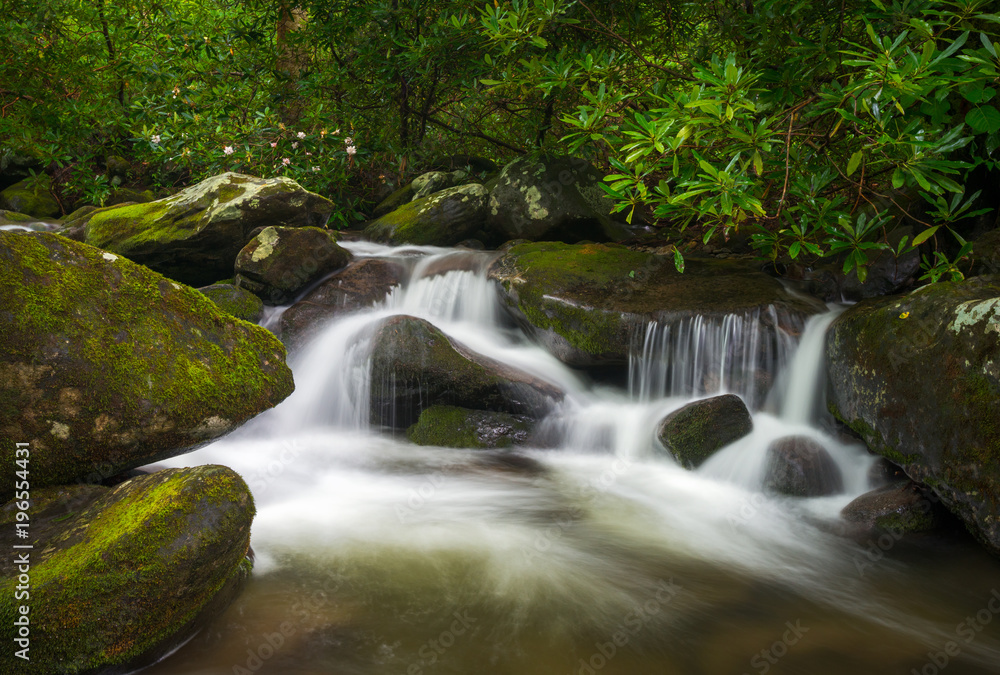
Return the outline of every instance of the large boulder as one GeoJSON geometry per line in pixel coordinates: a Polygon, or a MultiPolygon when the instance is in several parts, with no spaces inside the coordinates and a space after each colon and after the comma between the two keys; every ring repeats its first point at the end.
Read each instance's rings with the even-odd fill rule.
{"type": "Polygon", "coordinates": [[[186,469],[171,469],[131,479],[113,488],[91,485],[32,487],[29,539],[14,538],[19,513],[25,513],[19,502],[8,502],[0,512],[2,539],[8,554],[0,558],[0,634],[6,646],[0,655],[0,673],[128,673],[152,663],[182,645],[235,598],[250,573],[249,542],[254,503],[248,487],[233,470],[215,465],[186,469]],[[15,624],[19,617],[27,619],[26,632],[15,624]],[[17,657],[16,651],[23,648],[30,662],[17,657]],[[33,549],[11,549],[14,544],[32,545],[33,549]],[[18,595],[19,584],[31,590],[18,595]],[[31,577],[22,585],[19,575],[31,577]]]}
{"type": "Polygon", "coordinates": [[[760,314],[750,320],[766,334],[762,344],[775,339],[778,333],[797,335],[806,316],[826,310],[823,304],[792,295],[778,281],[736,260],[688,260],[683,274],[676,270],[672,259],[615,245],[595,244],[570,245],[556,242],[515,244],[492,265],[488,275],[498,283],[504,305],[519,325],[563,362],[573,366],[618,365],[627,364],[634,330],[652,321],[669,324],[698,315],[709,319],[735,314],[760,314]]]}
{"type": "Polygon", "coordinates": [[[688,468],[696,468],[717,451],[751,433],[753,426],[752,416],[741,398],[732,394],[726,394],[687,404],[664,417],[657,429],[657,437],[664,448],[682,465],[688,468]]]}
{"type": "MultiPolygon", "coordinates": [[[[202,294],[111,253],[48,233],[0,233],[0,421],[0,436],[31,444],[31,487],[69,482],[96,475],[100,478],[168,456],[180,454],[220,436],[284,399],[293,389],[292,376],[284,361],[284,347],[270,332],[227,315],[202,294]]],[[[15,457],[13,442],[0,447],[0,460],[11,466],[15,457]]],[[[12,484],[0,487],[0,500],[8,497],[12,484]]]]}
{"type": "Polygon", "coordinates": [[[603,176],[588,162],[582,158],[562,156],[543,156],[539,158],[520,157],[503,168],[489,197],[488,225],[502,240],[525,239],[533,241],[562,241],[573,243],[584,240],[603,241],[619,241],[630,236],[626,227],[611,218],[613,203],[601,187],[603,176]]]}
{"type": "Polygon", "coordinates": [[[488,194],[485,188],[477,183],[445,189],[408,203],[390,212],[367,225],[364,231],[366,237],[375,241],[392,244],[451,246],[469,237],[484,225],[488,194]]]}
{"type": "Polygon", "coordinates": [[[397,261],[377,258],[365,258],[351,263],[342,270],[329,277],[283,313],[280,320],[280,337],[289,349],[299,348],[314,335],[318,329],[336,316],[368,308],[385,298],[392,288],[400,284],[405,276],[406,269],[397,261]]]}
{"type": "Polygon", "coordinates": [[[435,193],[458,185],[467,178],[468,174],[462,170],[457,170],[452,172],[434,171],[428,172],[419,176],[412,181],[413,194],[411,201],[429,196],[435,193]]]}
{"type": "Polygon", "coordinates": [[[980,276],[961,283],[946,282],[924,287],[905,296],[861,302],[845,311],[832,325],[827,337],[827,354],[831,388],[829,406],[834,415],[863,437],[872,450],[902,467],[911,479],[930,486],[948,509],[961,518],[994,553],[1000,554],[1000,276],[980,276]]]}
{"type": "Polygon", "coordinates": [[[529,416],[464,408],[453,406],[438,405],[422,410],[417,423],[407,429],[407,438],[416,445],[480,449],[504,448],[528,443],[536,420],[529,416]]]}
{"type": "Polygon", "coordinates": [[[276,226],[324,226],[334,205],[325,198],[307,191],[294,181],[284,177],[265,179],[230,172],[207,179],[170,197],[148,203],[100,209],[90,215],[85,227],[86,243],[123,255],[171,278],[195,286],[203,286],[231,276],[236,257],[257,227],[276,226]]]}
{"type": "Polygon", "coordinates": [[[474,405],[478,409],[524,415],[536,418],[543,416],[562,395],[555,387],[529,374],[475,353],[459,343],[453,341],[427,321],[403,314],[386,320],[378,329],[373,339],[370,400],[370,416],[373,424],[404,429],[417,422],[421,411],[435,405],[467,406],[474,405]]]}
{"type": "Polygon", "coordinates": [[[313,227],[266,227],[259,233],[239,252],[235,263],[236,285],[257,295],[267,304],[278,305],[292,301],[301,291],[314,282],[346,265],[350,259],[350,253],[338,245],[335,235],[329,230],[313,227]]]}
{"type": "Polygon", "coordinates": [[[23,180],[8,187],[0,193],[0,209],[7,210],[32,216],[38,218],[56,218],[63,212],[59,204],[50,192],[50,177],[46,174],[39,174],[37,177],[23,180]]]}
{"type": "Polygon", "coordinates": [[[843,478],[839,468],[827,450],[820,444],[811,438],[802,436],[790,436],[776,440],[768,446],[766,454],[766,465],[763,487],[767,490],[792,496],[807,497],[825,496],[838,493],[843,490],[843,478]]]}
{"type": "Polygon", "coordinates": [[[219,283],[197,289],[218,306],[223,311],[236,317],[252,323],[258,323],[263,315],[264,305],[260,298],[248,291],[231,284],[219,283]]]}

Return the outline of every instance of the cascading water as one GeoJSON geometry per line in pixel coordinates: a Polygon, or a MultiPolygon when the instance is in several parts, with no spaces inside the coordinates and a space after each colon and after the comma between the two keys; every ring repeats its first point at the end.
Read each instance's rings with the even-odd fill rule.
{"type": "Polygon", "coordinates": [[[868,458],[860,447],[833,439],[814,424],[821,367],[823,334],[831,316],[810,320],[795,358],[793,337],[773,331],[778,319],[768,313],[651,325],[637,341],[628,391],[591,384],[505,323],[493,290],[482,272],[489,255],[425,248],[394,249],[361,242],[350,246],[355,256],[388,256],[409,266],[409,279],[373,308],[338,318],[292,360],[297,390],[288,400],[229,437],[166,464],[177,466],[211,462],[229,465],[246,477],[258,506],[252,537],[257,557],[253,582],[227,612],[186,647],[148,672],[158,675],[274,673],[387,675],[498,673],[513,675],[587,674],[876,673],[936,673],[945,657],[949,673],[1000,673],[1000,621],[984,625],[966,642],[960,623],[1000,599],[1000,566],[968,541],[931,538],[922,543],[853,541],[834,532],[838,509],[867,488],[868,458]],[[550,448],[501,453],[415,446],[368,428],[371,335],[385,318],[402,312],[425,319],[471,350],[535,375],[565,392],[565,398],[539,427],[550,448]],[[654,429],[664,415],[698,397],[731,390],[760,408],[764,386],[785,367],[778,414],[754,413],[754,432],[691,472],[655,452],[654,429]],[[828,448],[844,474],[844,493],[817,499],[782,498],[760,492],[764,452],[772,439],[806,434],[828,448]],[[961,646],[946,656],[949,640],[961,646]]]}

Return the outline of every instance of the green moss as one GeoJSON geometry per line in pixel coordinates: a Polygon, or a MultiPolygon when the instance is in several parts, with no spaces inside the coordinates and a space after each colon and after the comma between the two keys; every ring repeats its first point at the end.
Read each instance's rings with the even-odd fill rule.
{"type": "Polygon", "coordinates": [[[163,200],[142,204],[135,204],[102,209],[92,214],[85,228],[87,243],[102,248],[115,244],[115,249],[127,254],[131,250],[153,242],[165,242],[180,239],[189,234],[189,230],[176,223],[166,225],[157,223],[169,210],[169,203],[163,200]]]}
{"type": "Polygon", "coordinates": [[[451,406],[434,406],[421,412],[418,422],[407,430],[407,438],[418,445],[448,447],[483,448],[488,447],[478,439],[475,424],[470,424],[468,410],[451,406]]]}
{"type": "MultiPolygon", "coordinates": [[[[121,431],[131,430],[137,441],[123,444],[149,457],[194,443],[197,439],[170,433],[170,429],[197,429],[210,415],[234,425],[283,399],[292,389],[291,374],[284,366],[284,346],[267,331],[228,315],[201,294],[120,257],[50,234],[27,235],[0,232],[0,282],[6,291],[0,300],[6,328],[0,336],[2,362],[29,364],[40,361],[40,353],[63,353],[65,361],[57,388],[75,388],[87,394],[75,419],[65,419],[73,439],[90,437],[94,419],[112,417],[121,431]],[[150,429],[157,419],[164,429],[150,429]]],[[[33,463],[33,477],[37,485],[71,480],[76,476],[55,457],[33,463]]],[[[78,460],[102,463],[110,449],[107,441],[72,445],[78,460]]],[[[15,423],[6,405],[0,428],[15,423]]],[[[0,459],[13,451],[3,449],[0,459]]],[[[42,416],[53,411],[39,408],[42,416]]]]}
{"type": "MultiPolygon", "coordinates": [[[[243,573],[254,505],[246,484],[230,469],[208,466],[195,469],[172,469],[122,483],[45,533],[45,548],[37,547],[31,570],[32,662],[44,671],[76,672],[119,664],[126,664],[185,629],[233,577],[243,573]]],[[[5,632],[11,632],[16,578],[8,577],[0,585],[0,606],[5,632]]]]}

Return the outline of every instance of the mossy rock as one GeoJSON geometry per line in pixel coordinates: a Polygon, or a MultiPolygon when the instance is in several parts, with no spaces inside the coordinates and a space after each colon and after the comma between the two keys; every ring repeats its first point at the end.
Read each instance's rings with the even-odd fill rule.
{"type": "Polygon", "coordinates": [[[148,203],[155,200],[155,196],[151,190],[146,190],[142,191],[129,188],[119,187],[111,189],[111,194],[105,201],[105,206],[111,206],[120,205],[126,203],[148,203]]]}
{"type": "Polygon", "coordinates": [[[416,445],[478,449],[501,448],[527,444],[536,421],[529,416],[438,405],[422,410],[417,423],[407,429],[407,438],[416,445]]]}
{"type": "Polygon", "coordinates": [[[657,437],[665,450],[685,468],[696,468],[720,449],[751,433],[753,426],[751,414],[740,397],[732,394],[726,394],[687,404],[664,417],[658,426],[657,437]]]}
{"type": "Polygon", "coordinates": [[[350,260],[350,253],[338,245],[334,233],[325,229],[310,227],[293,228],[285,227],[266,227],[241,250],[235,262],[236,285],[258,295],[266,304],[277,305],[292,301],[298,293],[314,282],[345,266],[350,260]]]}
{"type": "Polygon", "coordinates": [[[371,362],[370,415],[372,424],[405,430],[417,421],[422,411],[434,405],[462,406],[474,403],[480,409],[534,417],[544,416],[563,395],[558,389],[530,374],[484,357],[453,341],[425,320],[400,314],[383,322],[374,335],[371,362]]]}
{"type": "Polygon", "coordinates": [[[404,205],[370,223],[364,230],[365,236],[374,241],[392,244],[402,244],[450,246],[470,237],[483,225],[488,195],[484,187],[475,183],[446,189],[404,205]]]}
{"type": "Polygon", "coordinates": [[[412,201],[413,199],[414,189],[411,182],[393,192],[378,204],[377,204],[372,213],[372,218],[377,219],[412,201]]]}
{"type": "Polygon", "coordinates": [[[8,553],[14,544],[33,544],[33,549],[16,551],[30,556],[30,596],[17,599],[18,573],[15,555],[5,555],[0,563],[0,632],[6,647],[0,655],[0,671],[7,673],[126,673],[148,665],[180,646],[235,598],[250,573],[249,542],[254,503],[248,487],[234,471],[220,466],[172,469],[131,479],[112,488],[92,485],[32,487],[30,539],[14,539],[18,504],[10,502],[0,510],[0,526],[8,553]],[[15,617],[21,616],[21,605],[30,607],[30,663],[15,656],[15,617]]]}
{"type": "Polygon", "coordinates": [[[255,229],[268,226],[324,226],[334,205],[325,198],[307,191],[294,181],[284,177],[265,179],[234,173],[226,173],[205,180],[172,196],[147,203],[101,209],[91,215],[85,227],[86,243],[127,257],[178,281],[195,286],[205,286],[231,274],[238,253],[246,245],[255,229]]]}
{"type": "Polygon", "coordinates": [[[429,196],[435,193],[461,184],[469,175],[463,170],[457,170],[452,172],[434,171],[423,174],[414,179],[411,183],[413,190],[411,201],[429,196]]]}
{"type": "Polygon", "coordinates": [[[792,295],[776,280],[739,261],[690,259],[684,273],[677,272],[672,259],[614,244],[567,244],[556,242],[514,244],[492,266],[488,274],[499,284],[506,309],[522,328],[566,364],[578,366],[626,365],[635,330],[654,320],[665,325],[695,316],[722,317],[732,314],[760,313],[759,328],[776,340],[779,333],[797,335],[806,316],[825,311],[825,305],[792,295]]]}
{"type": "Polygon", "coordinates": [[[533,241],[561,241],[572,243],[583,241],[620,241],[630,236],[629,229],[612,218],[613,202],[602,189],[603,176],[587,161],[577,157],[546,155],[536,158],[523,156],[504,166],[491,190],[487,217],[488,227],[498,235],[500,241],[521,238],[533,241]]]}
{"type": "Polygon", "coordinates": [[[300,347],[321,327],[337,316],[372,307],[376,303],[384,300],[388,293],[404,279],[406,270],[398,261],[378,258],[367,258],[351,262],[342,270],[333,274],[282,314],[280,322],[280,337],[290,350],[300,347]]]}
{"type": "Polygon", "coordinates": [[[828,402],[832,412],[865,440],[872,450],[900,466],[911,479],[930,486],[949,510],[962,519],[988,548],[1000,556],[1000,276],[981,276],[962,282],[944,282],[924,287],[905,296],[866,301],[854,305],[834,321],[827,336],[827,357],[832,392],[828,402]]]}
{"type": "Polygon", "coordinates": [[[57,218],[62,212],[60,206],[50,192],[50,179],[47,174],[41,174],[35,178],[26,179],[8,187],[0,193],[0,209],[7,210],[28,215],[37,218],[57,218]]]}
{"type": "Polygon", "coordinates": [[[219,283],[197,289],[225,312],[240,319],[253,323],[258,323],[263,315],[264,306],[260,298],[248,291],[231,284],[223,284],[219,283]]]}
{"type": "MultiPolygon", "coordinates": [[[[111,253],[49,233],[0,233],[0,391],[0,436],[30,443],[32,488],[84,479],[95,482],[124,470],[193,449],[229,431],[284,399],[293,389],[292,376],[284,361],[285,349],[270,332],[226,314],[202,294],[111,253]]],[[[0,449],[0,461],[13,465],[14,447],[10,443],[0,449]]],[[[0,488],[0,500],[9,497],[12,485],[0,488]]]]}
{"type": "Polygon", "coordinates": [[[911,481],[887,485],[859,496],[842,509],[841,516],[846,522],[861,526],[870,534],[888,531],[898,534],[932,531],[947,521],[947,511],[941,506],[940,501],[930,490],[911,481]]]}

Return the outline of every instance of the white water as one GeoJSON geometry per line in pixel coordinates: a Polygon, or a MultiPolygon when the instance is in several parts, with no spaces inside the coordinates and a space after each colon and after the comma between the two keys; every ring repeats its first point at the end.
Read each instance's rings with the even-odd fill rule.
{"type": "MultiPolygon", "coordinates": [[[[324,602],[294,625],[308,639],[283,648],[273,673],[575,673],[597,668],[592,656],[667,579],[679,589],[655,614],[647,617],[603,673],[755,673],[752,657],[782,639],[787,621],[804,620],[813,632],[773,672],[807,673],[920,671],[928,652],[953,637],[962,612],[988,601],[990,584],[1000,582],[994,563],[966,552],[960,571],[950,571],[950,554],[932,567],[904,564],[887,554],[868,566],[864,547],[829,532],[841,507],[866,490],[870,459],[862,448],[830,438],[815,425],[825,329],[832,315],[810,321],[797,355],[789,336],[770,334],[756,315],[649,328],[630,366],[630,391],[594,386],[504,323],[495,293],[478,266],[428,277],[423,274],[452,253],[439,249],[353,244],[354,255],[404,256],[410,261],[411,278],[376,308],[338,319],[292,360],[297,390],[288,400],[222,441],[165,464],[225,463],[246,477],[258,506],[251,539],[257,555],[255,583],[204,647],[156,666],[155,673],[230,673],[246,659],[244,652],[291,615],[295,600],[321,592],[324,602]],[[564,391],[565,399],[539,428],[555,449],[522,449],[519,464],[507,465],[494,453],[419,447],[368,429],[369,337],[382,319],[400,312],[424,318],[474,351],[533,373],[564,391]],[[753,371],[772,380],[789,360],[792,369],[780,415],[756,412],[754,433],[722,450],[692,473],[657,452],[654,431],[661,417],[696,398],[723,390],[758,398],[757,389],[735,387],[731,373],[753,371]],[[786,435],[808,435],[827,448],[844,475],[845,493],[820,499],[785,498],[760,493],[767,444],[786,435]],[[432,660],[423,650],[448,631],[455,611],[478,617],[477,630],[432,660]]],[[[1000,672],[1000,643],[994,630],[965,646],[951,673],[1000,672]]]]}

